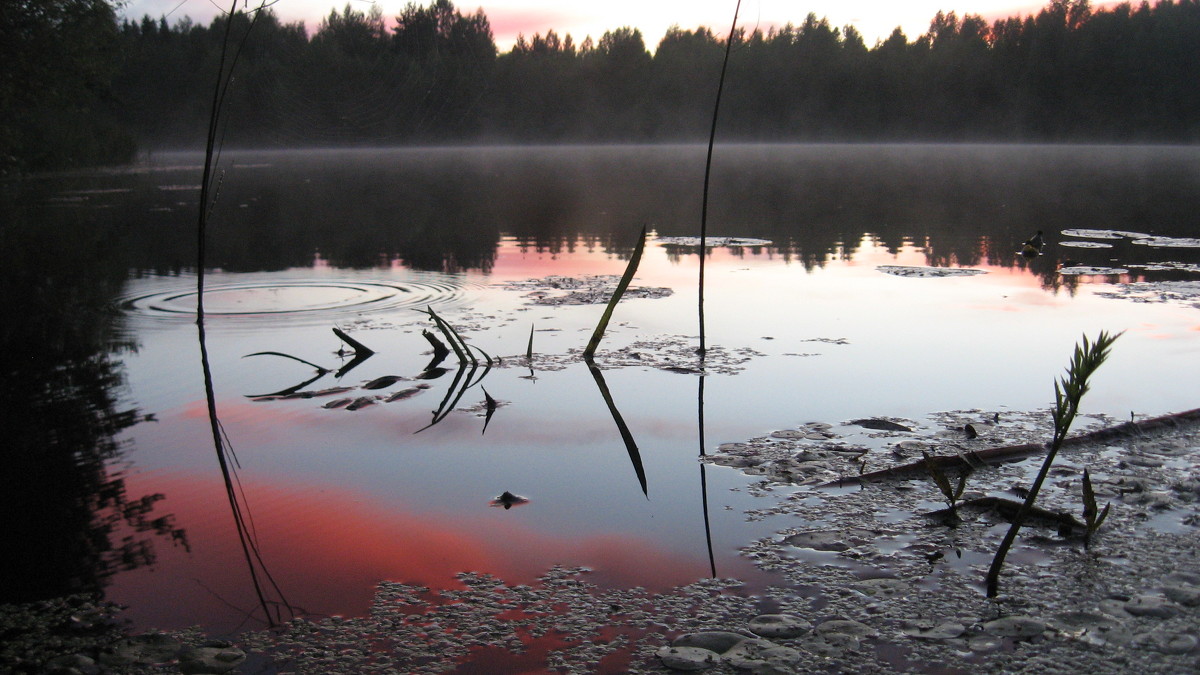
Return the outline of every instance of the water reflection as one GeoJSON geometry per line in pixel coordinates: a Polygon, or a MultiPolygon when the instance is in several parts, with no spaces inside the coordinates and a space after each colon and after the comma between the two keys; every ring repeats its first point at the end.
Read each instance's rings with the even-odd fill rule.
{"type": "Polygon", "coordinates": [[[111,302],[123,285],[126,270],[109,260],[109,233],[96,231],[88,217],[65,218],[51,228],[36,216],[36,210],[6,196],[0,199],[0,249],[7,252],[0,269],[0,315],[5,316],[0,333],[0,352],[6,381],[0,389],[0,406],[5,411],[4,482],[0,502],[6,525],[5,558],[9,582],[0,591],[0,602],[27,602],[73,593],[101,593],[116,572],[154,565],[160,545],[189,548],[189,537],[173,516],[158,509],[163,493],[131,494],[120,466],[127,449],[120,439],[122,433],[138,424],[154,424],[155,416],[121,401],[124,373],[119,358],[138,349],[137,343],[114,330],[111,302]]]}
{"type": "MultiPolygon", "coordinates": [[[[229,272],[281,270],[318,264],[357,270],[390,265],[455,274],[468,270],[491,271],[502,234],[510,235],[533,251],[556,254],[598,249],[626,258],[633,248],[621,235],[632,223],[647,223],[661,235],[694,235],[699,213],[704,146],[664,146],[225,153],[230,167],[213,220],[221,226],[208,251],[209,265],[229,272]]],[[[1188,236],[1200,205],[1200,151],[1189,147],[863,145],[859,146],[769,146],[720,146],[716,154],[709,218],[713,236],[764,237],[775,242],[763,251],[812,268],[855,257],[864,237],[894,253],[911,244],[922,248],[930,265],[1026,267],[1012,255],[1034,230],[1045,230],[1049,259],[1032,261],[1032,271],[1052,287],[1063,255],[1053,245],[1063,229],[1103,227],[1170,236],[1188,236]]],[[[44,200],[89,189],[82,202],[58,203],[54,212],[65,215],[81,211],[128,234],[115,254],[132,269],[166,273],[190,268],[192,241],[189,232],[196,194],[160,189],[175,184],[197,184],[199,167],[165,154],[156,161],[183,167],[168,171],[76,176],[42,184],[44,200]]],[[[1158,256],[1144,250],[1122,252],[1136,263],[1158,256]]]]}
{"type": "MultiPolygon", "coordinates": [[[[284,588],[325,611],[361,611],[373,583],[385,577],[446,584],[447,568],[490,570],[516,580],[552,561],[609,562],[606,572],[638,586],[649,572],[672,584],[702,575],[695,506],[703,510],[708,573],[738,567],[711,537],[727,517],[721,471],[696,474],[668,462],[691,417],[691,394],[644,374],[633,388],[589,368],[546,374],[533,391],[512,392],[543,374],[491,373],[488,388],[517,402],[487,429],[486,447],[473,420],[450,414],[487,369],[458,362],[409,328],[408,311],[385,314],[368,341],[389,356],[367,360],[356,348],[306,362],[301,379],[295,359],[343,313],[323,306],[314,311],[213,316],[217,369],[228,368],[222,414],[256,462],[250,492],[264,509],[256,523],[284,588]],[[394,405],[395,415],[330,414],[315,402],[249,403],[242,393],[275,390],[264,397],[315,397],[338,387],[315,388],[321,377],[384,377],[391,370],[422,379],[390,396],[448,386],[433,417],[438,426],[414,439],[410,431],[430,421],[425,409],[394,405]],[[478,508],[504,487],[518,491],[531,474],[539,478],[534,508],[513,512],[478,508]],[[633,494],[625,457],[609,457],[615,421],[643,495],[656,484],[655,512],[633,494]],[[594,384],[606,401],[609,416],[585,397],[594,384]],[[643,457],[628,427],[656,449],[643,457]],[[611,495],[624,496],[610,509],[593,508],[611,495]],[[286,386],[264,386],[266,377],[287,377],[286,386]],[[503,527],[521,527],[517,546],[503,527]],[[315,562],[312,541],[328,542],[315,562]],[[459,502],[485,514],[463,515],[459,502]]],[[[711,251],[723,281],[712,289],[730,311],[721,320],[725,345],[757,345],[786,376],[745,375],[736,387],[711,389],[710,422],[720,443],[792,421],[796,409],[764,393],[817,382],[828,391],[813,414],[837,420],[853,402],[855,415],[892,413],[896,401],[863,390],[860,375],[896,393],[913,377],[895,366],[944,346],[933,333],[1002,329],[1039,334],[1055,320],[1049,312],[1025,313],[1023,322],[995,323],[972,309],[937,314],[912,306],[865,318],[845,309],[889,250],[909,264],[990,266],[980,284],[1032,287],[1030,303],[979,299],[978,289],[955,296],[897,283],[894,297],[955,304],[977,302],[1017,313],[1048,296],[1036,287],[1070,293],[1096,279],[1060,272],[1063,265],[1113,266],[1113,257],[1132,272],[1117,279],[1186,278],[1196,249],[1153,249],[1118,237],[1109,248],[1069,247],[1064,228],[1101,227],[1181,235],[1200,197],[1196,150],[1150,150],[895,148],[745,148],[719,157],[717,170],[727,172],[715,196],[719,235],[771,238],[769,245],[711,251]],[[873,342],[881,325],[929,328],[929,337],[900,337],[895,353],[873,342]],[[854,345],[816,360],[800,342],[845,335],[854,345]],[[1039,228],[1045,232],[1044,255],[1024,259],[1020,244],[1039,228]],[[743,283],[740,268],[754,265],[755,284],[743,283]],[[811,292],[799,301],[776,290],[811,292]],[[804,275],[826,265],[832,273],[804,275]]],[[[435,271],[422,279],[473,293],[489,279],[544,275],[555,257],[564,273],[607,273],[632,252],[627,228],[649,222],[663,235],[691,234],[688,213],[699,197],[688,175],[694,148],[633,148],[274,154],[264,166],[232,168],[211,250],[232,307],[249,297],[260,311],[270,288],[313,290],[376,278],[380,288],[402,288],[410,266],[435,271]],[[357,264],[369,269],[353,274],[332,268],[357,264]]],[[[118,335],[101,335],[110,318],[99,307],[133,292],[122,289],[126,270],[186,272],[192,193],[157,188],[190,180],[191,168],[171,175],[117,174],[62,177],[67,184],[125,184],[121,192],[88,192],[82,202],[38,206],[38,228],[0,233],[10,257],[39,252],[4,271],[6,287],[36,289],[27,297],[6,297],[5,358],[17,363],[5,392],[7,408],[52,430],[18,430],[38,449],[52,433],[86,440],[69,461],[14,458],[19,476],[55,465],[56,474],[6,496],[38,504],[85,502],[57,523],[28,525],[43,532],[120,542],[81,550],[71,588],[103,585],[104,567],[138,521],[103,530],[104,510],[134,513],[98,497],[114,476],[88,469],[122,453],[113,435],[147,418],[114,395],[123,357],[149,371],[139,401],[176,413],[178,430],[164,428],[141,458],[186,473],[197,454],[209,458],[196,477],[143,474],[138,488],[150,494],[215,478],[208,451],[196,453],[191,428],[177,421],[192,414],[195,394],[174,389],[170,358],[149,359],[118,335]],[[88,429],[78,430],[49,410],[31,411],[29,383],[43,383],[88,429]]],[[[922,373],[922,406],[968,405],[982,395],[953,383],[980,368],[974,387],[1002,399],[1015,389],[991,368],[994,339],[966,357],[938,352],[939,366],[922,373]]],[[[243,556],[253,570],[262,560],[224,531],[203,551],[190,529],[195,561],[172,580],[182,587],[202,565],[232,598],[246,573],[227,564],[243,556]]],[[[171,352],[174,330],[192,316],[135,304],[126,315],[150,351],[171,352]]],[[[695,316],[663,302],[618,331],[617,342],[652,332],[677,332],[695,316]]],[[[651,245],[652,273],[679,290],[699,251],[651,245]]],[[[471,341],[512,354],[525,346],[525,330],[502,330],[511,317],[470,318],[490,331],[471,341]]],[[[220,524],[246,495],[238,491],[223,514],[210,508],[215,500],[172,494],[171,507],[220,524]]],[[[571,309],[521,309],[552,313],[545,340],[547,353],[574,339],[571,309]]],[[[475,306],[497,314],[521,301],[491,288],[475,306]]],[[[169,588],[164,571],[125,597],[150,597],[169,588]]],[[[701,454],[705,443],[705,376],[699,376],[696,397],[701,454]]],[[[145,529],[143,540],[165,543],[179,527],[166,530],[145,529]]],[[[155,291],[181,282],[154,278],[130,286],[155,291]]],[[[263,589],[263,613],[278,617],[279,600],[263,589]]],[[[240,485],[232,455],[221,483],[240,485]]],[[[281,304],[305,301],[304,293],[282,294],[281,304]]],[[[29,189],[50,196],[58,189],[47,182],[29,189]]],[[[29,548],[21,559],[59,555],[29,548]]],[[[387,303],[354,303],[365,314],[387,303]]]]}

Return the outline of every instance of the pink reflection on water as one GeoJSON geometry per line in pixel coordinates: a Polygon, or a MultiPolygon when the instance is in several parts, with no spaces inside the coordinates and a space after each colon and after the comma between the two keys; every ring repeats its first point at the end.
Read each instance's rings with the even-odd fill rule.
{"type": "MultiPolygon", "coordinates": [[[[483,508],[477,513],[444,514],[389,508],[355,492],[331,485],[286,484],[253,481],[242,484],[250,507],[250,520],[265,564],[290,604],[313,616],[366,614],[379,580],[397,581],[437,589],[461,588],[454,575],[466,571],[491,574],[511,584],[531,584],[552,565],[595,566],[604,571],[590,580],[621,587],[641,586],[661,592],[704,576],[708,561],[664,550],[647,541],[615,532],[574,538],[549,536],[523,525],[515,512],[483,508]]],[[[166,493],[161,511],[172,513],[188,535],[191,553],[156,540],[157,565],[116,576],[109,587],[108,599],[131,606],[126,615],[137,628],[174,629],[199,624],[221,632],[261,626],[261,611],[252,612],[258,620],[243,620],[257,605],[221,480],[186,474],[159,473],[130,476],[129,490],[166,493]]]]}

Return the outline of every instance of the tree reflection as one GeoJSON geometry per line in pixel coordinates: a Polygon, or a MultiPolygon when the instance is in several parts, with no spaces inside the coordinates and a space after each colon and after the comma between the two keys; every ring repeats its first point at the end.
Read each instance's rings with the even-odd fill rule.
{"type": "Polygon", "coordinates": [[[185,531],[175,526],[173,516],[154,512],[163,495],[130,496],[122,472],[113,468],[124,452],[120,432],[154,418],[120,402],[117,392],[124,381],[117,355],[137,349],[113,330],[112,300],[123,284],[125,272],[109,255],[119,242],[86,218],[62,218],[51,228],[34,207],[13,198],[0,200],[0,246],[7,254],[0,275],[5,292],[0,295],[0,310],[5,318],[0,333],[0,351],[5,377],[0,403],[5,411],[7,438],[2,450],[7,478],[0,500],[5,515],[7,578],[21,582],[4,584],[0,602],[23,602],[82,592],[99,593],[113,573],[154,563],[156,537],[187,547],[185,531]]]}

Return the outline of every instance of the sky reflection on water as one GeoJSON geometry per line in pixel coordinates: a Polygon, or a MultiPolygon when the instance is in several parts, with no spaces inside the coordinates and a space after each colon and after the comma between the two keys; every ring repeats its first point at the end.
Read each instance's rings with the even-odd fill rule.
{"type": "MultiPolygon", "coordinates": [[[[686,234],[697,186],[694,148],[606,149],[236,155],[212,246],[220,268],[206,278],[219,310],[207,322],[220,419],[241,464],[239,472],[265,561],[293,604],[318,614],[363,612],[378,579],[393,579],[443,587],[461,570],[489,571],[511,582],[531,580],[553,563],[590,565],[607,582],[661,588],[708,575],[697,440],[697,377],[644,366],[605,370],[606,383],[640,450],[647,477],[647,499],[593,378],[570,351],[582,349],[603,307],[534,305],[508,281],[622,272],[640,222],[665,235],[686,234]],[[378,352],[342,378],[322,375],[310,387],[354,386],[384,375],[417,376],[428,360],[426,305],[454,323],[468,342],[510,362],[489,372],[482,386],[503,403],[486,429],[477,411],[457,410],[422,432],[450,383],[447,375],[413,398],[354,411],[321,408],[328,399],[250,400],[312,378],[313,369],[292,359],[247,354],[278,351],[337,370],[338,326],[378,352]],[[525,349],[532,325],[535,353],[554,357],[566,367],[536,372],[511,365],[525,349]],[[531,498],[522,509],[491,509],[487,503],[505,490],[531,498]]],[[[1127,276],[1061,277],[1056,270],[1067,257],[1090,264],[1196,261],[1196,249],[1152,250],[1123,243],[1110,251],[1058,247],[1066,227],[1099,227],[1187,237],[1196,198],[1195,149],[881,148],[747,148],[731,155],[718,179],[715,234],[769,238],[770,247],[712,250],[707,269],[708,344],[753,355],[737,374],[711,374],[705,380],[705,447],[802,425],[884,415],[921,422],[932,411],[976,408],[989,412],[1048,408],[1053,385],[1081,334],[1126,330],[1095,382],[1084,408],[1122,418],[1192,409],[1200,373],[1200,310],[1184,302],[1141,303],[1098,296],[1116,281],[1196,278],[1194,273],[1137,271],[1127,276]],[[883,274],[880,265],[971,265],[987,275],[923,279],[883,274]],[[1048,232],[1047,255],[1025,262],[1014,251],[1037,228],[1048,232]]],[[[107,582],[108,598],[127,603],[138,626],[181,627],[198,621],[217,630],[233,630],[253,603],[211,449],[194,327],[187,309],[190,192],[158,188],[185,183],[193,168],[178,171],[67,177],[72,191],[117,186],[55,210],[65,222],[124,231],[128,245],[114,248],[111,264],[134,273],[114,301],[124,309],[113,328],[138,348],[121,354],[124,400],[155,419],[126,429],[120,467],[131,492],[165,494],[156,507],[187,531],[191,552],[159,540],[155,564],[118,573],[107,582]]],[[[671,297],[623,301],[597,358],[602,365],[619,350],[695,344],[697,255],[650,241],[634,285],[669,287],[671,297]]],[[[718,575],[754,577],[736,549],[791,523],[746,522],[748,479],[730,468],[708,467],[707,484],[718,575]]],[[[459,409],[482,403],[478,386],[463,396],[459,409]]]]}

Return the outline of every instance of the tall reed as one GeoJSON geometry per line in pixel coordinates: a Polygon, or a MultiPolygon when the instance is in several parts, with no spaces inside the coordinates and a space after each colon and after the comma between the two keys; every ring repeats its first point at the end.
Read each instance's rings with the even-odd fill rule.
{"type": "Polygon", "coordinates": [[[698,285],[698,303],[699,347],[697,351],[702,357],[706,352],[706,330],[704,309],[705,291],[705,266],[707,254],[707,221],[712,160],[718,119],[727,67],[735,34],[741,0],[737,0],[733,20],[727,41],[714,106],[707,149],[703,191],[700,230],[698,285]]]}
{"type": "Polygon", "coordinates": [[[197,327],[208,415],[214,446],[240,542],[258,601],[270,626],[277,625],[276,615],[281,606],[294,615],[292,608],[264,564],[253,532],[247,522],[248,509],[233,467],[237,461],[221,426],[217,411],[213,379],[207,351],[204,318],[204,283],[205,279],[207,223],[215,202],[213,195],[213,170],[218,152],[218,132],[221,127],[224,102],[233,78],[233,72],[247,37],[261,13],[270,3],[265,1],[249,12],[252,16],[246,33],[234,47],[232,29],[237,10],[237,0],[232,0],[223,34],[206,138],[204,167],[202,171],[197,230],[197,327]],[[265,595],[264,579],[274,591],[278,601],[269,601],[265,595]]]}

